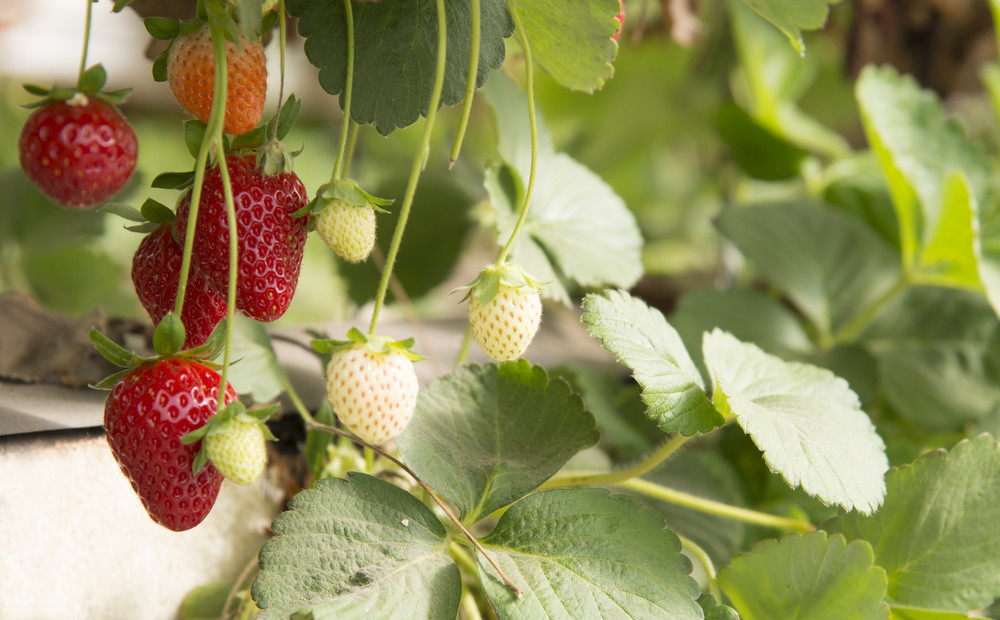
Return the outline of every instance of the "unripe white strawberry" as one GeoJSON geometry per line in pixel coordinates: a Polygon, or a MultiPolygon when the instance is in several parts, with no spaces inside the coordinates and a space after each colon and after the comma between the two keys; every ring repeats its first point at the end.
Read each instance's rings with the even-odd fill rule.
{"type": "Polygon", "coordinates": [[[372,205],[355,206],[343,200],[334,199],[322,210],[313,215],[318,234],[331,249],[345,260],[356,263],[366,260],[374,247],[376,236],[376,215],[372,205]]]}
{"type": "Polygon", "coordinates": [[[490,264],[482,270],[474,282],[461,289],[468,289],[468,317],[475,339],[492,359],[503,362],[517,359],[523,354],[537,332],[541,321],[542,307],[540,292],[543,285],[526,274],[519,265],[512,263],[490,264]]]}
{"type": "Polygon", "coordinates": [[[383,348],[384,352],[376,352],[379,347],[356,341],[335,349],[327,368],[327,391],[331,405],[340,422],[361,439],[371,444],[380,444],[397,437],[404,429],[414,413],[419,388],[411,357],[403,350],[390,346],[383,348]]]}
{"type": "Polygon", "coordinates": [[[481,303],[476,294],[469,298],[468,314],[474,337],[488,355],[496,361],[508,361],[517,359],[522,355],[536,334],[541,321],[542,307],[540,296],[538,292],[519,290],[513,287],[501,284],[495,296],[487,303],[481,303]]]}
{"type": "Polygon", "coordinates": [[[247,485],[255,481],[263,471],[267,463],[266,440],[262,425],[258,422],[241,421],[236,419],[226,429],[217,433],[207,435],[203,441],[207,457],[224,477],[240,485],[247,485]]]}

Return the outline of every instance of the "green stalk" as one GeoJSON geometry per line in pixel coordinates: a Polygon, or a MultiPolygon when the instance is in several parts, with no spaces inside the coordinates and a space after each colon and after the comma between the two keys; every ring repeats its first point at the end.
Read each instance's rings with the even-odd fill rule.
{"type": "Polygon", "coordinates": [[[533,82],[533,64],[531,51],[527,36],[513,0],[507,0],[508,8],[515,26],[524,55],[526,88],[526,95],[528,103],[530,137],[531,143],[531,154],[529,174],[525,195],[518,220],[508,240],[499,253],[496,264],[502,266],[525,222],[535,182],[538,153],[538,141],[533,82]]]}
{"type": "Polygon", "coordinates": [[[650,497],[695,510],[739,521],[776,529],[810,532],[816,529],[812,524],[800,520],[782,517],[738,507],[692,495],[640,479],[633,479],[617,483],[617,486],[641,493],[650,497]]]}
{"type": "MultiPolygon", "coordinates": [[[[221,412],[225,407],[224,392],[231,359],[231,348],[233,325],[235,317],[237,279],[238,275],[238,238],[234,199],[227,165],[224,157],[220,157],[218,163],[223,190],[229,231],[229,270],[227,304],[227,318],[225,328],[225,342],[220,379],[219,395],[217,401],[217,410],[221,412]]],[[[221,123],[220,134],[216,138],[221,144],[221,123]]]]}
{"type": "Polygon", "coordinates": [[[717,581],[717,574],[711,558],[705,550],[693,541],[679,534],[675,533],[678,537],[684,549],[693,555],[702,565],[707,577],[709,593],[713,595],[720,603],[722,600],[717,581]]]}
{"type": "Polygon", "coordinates": [[[431,135],[439,104],[444,80],[447,45],[446,18],[444,0],[437,0],[438,30],[438,40],[436,74],[424,129],[413,164],[400,209],[399,218],[386,259],[386,264],[381,277],[373,311],[369,333],[370,337],[375,335],[380,312],[385,300],[387,290],[413,201],[419,177],[429,157],[431,135]]]}
{"type": "Polygon", "coordinates": [[[854,342],[883,308],[905,290],[910,284],[912,278],[905,272],[896,283],[850,322],[833,335],[831,344],[854,342]]]}
{"type": "Polygon", "coordinates": [[[279,83],[279,94],[275,116],[275,121],[272,130],[271,140],[277,142],[278,123],[283,103],[283,99],[286,59],[286,42],[287,44],[285,5],[285,0],[279,0],[278,5],[279,27],[279,72],[280,76],[279,83]]]}
{"type": "Polygon", "coordinates": [[[458,353],[456,359],[455,365],[459,366],[467,361],[472,339],[473,339],[473,330],[470,322],[466,321],[466,326],[458,353]]]}
{"type": "Polygon", "coordinates": [[[347,150],[347,141],[350,124],[351,104],[353,80],[355,45],[352,0],[344,0],[345,8],[345,22],[347,33],[347,58],[346,79],[344,89],[344,100],[342,124],[337,154],[332,173],[331,183],[340,179],[345,174],[345,154],[347,150]]]}
{"type": "Polygon", "coordinates": [[[85,0],[87,4],[85,23],[83,47],[81,59],[78,76],[78,85],[86,69],[86,62],[88,54],[92,20],[92,6],[93,0],[85,0]]]}
{"type": "Polygon", "coordinates": [[[356,147],[360,130],[359,124],[351,120],[349,131],[349,135],[346,153],[342,167],[342,176],[348,175],[350,170],[353,157],[356,147]]]}
{"type": "Polygon", "coordinates": [[[605,473],[581,472],[569,472],[555,475],[539,488],[546,489],[574,486],[603,485],[614,485],[642,476],[650,471],[670,457],[691,438],[681,435],[677,435],[662,446],[646,460],[631,468],[615,472],[605,473]]]}
{"type": "Polygon", "coordinates": [[[182,316],[183,306],[186,294],[186,288],[189,277],[195,232],[208,157],[212,150],[221,148],[227,85],[224,32],[222,28],[210,21],[211,34],[213,41],[213,52],[215,61],[213,103],[203,140],[196,158],[191,198],[182,256],[182,262],[174,311],[178,317],[182,316]],[[217,47],[214,43],[217,39],[220,43],[217,47]],[[221,62],[218,51],[221,47],[221,62]]]}
{"type": "Polygon", "coordinates": [[[451,151],[449,169],[453,166],[458,158],[471,114],[471,110],[476,87],[480,50],[481,29],[480,0],[470,0],[471,35],[470,40],[470,58],[467,76],[467,85],[463,102],[463,106],[453,146],[451,151]]]}

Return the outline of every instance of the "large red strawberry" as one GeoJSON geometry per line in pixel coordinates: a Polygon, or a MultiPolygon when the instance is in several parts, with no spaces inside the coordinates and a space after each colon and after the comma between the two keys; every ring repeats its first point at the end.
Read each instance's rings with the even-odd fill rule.
{"type": "MultiPolygon", "coordinates": [[[[174,310],[182,263],[182,247],[174,240],[171,226],[163,225],[146,235],[140,243],[133,257],[131,275],[138,298],[154,323],[158,324],[167,313],[174,310]]],[[[186,332],[185,349],[203,345],[216,325],[226,316],[226,300],[216,292],[207,278],[193,265],[190,270],[181,319],[186,332]]]]}
{"type": "MultiPolygon", "coordinates": [[[[180,35],[172,42],[167,57],[167,80],[171,90],[179,104],[201,121],[208,122],[214,95],[214,60],[210,28],[205,24],[192,32],[180,35]]],[[[227,83],[224,131],[230,134],[242,134],[254,129],[261,119],[266,95],[266,60],[260,40],[249,41],[241,35],[240,46],[226,40],[227,83]]]]}
{"type": "MultiPolygon", "coordinates": [[[[234,198],[237,223],[238,246],[237,307],[247,315],[259,321],[274,321],[285,313],[295,292],[308,230],[308,217],[292,217],[293,213],[306,206],[309,201],[304,185],[293,172],[282,172],[268,176],[258,168],[254,156],[237,157],[231,156],[226,158],[234,198]]],[[[219,169],[216,165],[206,172],[199,209],[194,249],[194,259],[200,271],[207,276],[221,295],[227,296],[229,272],[229,237],[228,224],[219,169]]],[[[177,207],[175,236],[183,239],[192,199],[189,193],[177,207]]]]}
{"type": "MultiPolygon", "coordinates": [[[[216,413],[220,375],[199,362],[176,358],[164,358],[139,365],[118,381],[106,401],[104,423],[112,453],[151,518],[160,525],[175,531],[187,530],[199,524],[213,507],[223,479],[217,470],[209,464],[193,476],[192,466],[200,444],[184,445],[181,440],[184,435],[199,428],[216,413]]],[[[231,386],[226,385],[225,404],[238,398],[231,386]]]]}
{"type": "Polygon", "coordinates": [[[21,166],[29,178],[41,191],[60,204],[72,207],[84,207],[106,200],[123,187],[135,168],[138,148],[137,138],[132,128],[114,106],[94,96],[77,91],[73,96],[63,99],[51,99],[44,102],[26,121],[19,138],[19,154],[21,166]]]}

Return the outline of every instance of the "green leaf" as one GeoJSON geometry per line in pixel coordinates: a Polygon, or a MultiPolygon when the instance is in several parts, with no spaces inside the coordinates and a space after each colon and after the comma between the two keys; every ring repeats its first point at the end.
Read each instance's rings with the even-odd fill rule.
{"type": "Polygon", "coordinates": [[[285,389],[286,374],[276,357],[268,333],[263,325],[244,316],[238,314],[233,324],[233,336],[231,346],[232,359],[239,361],[230,367],[229,381],[237,392],[242,395],[251,395],[256,402],[267,402],[279,396],[285,389]]]}
{"type": "Polygon", "coordinates": [[[986,158],[966,137],[959,123],[946,117],[940,101],[932,92],[923,90],[912,77],[902,77],[893,69],[887,66],[882,68],[867,67],[860,75],[856,87],[856,93],[867,138],[877,156],[889,185],[899,224],[904,265],[917,265],[920,250],[935,237],[943,216],[946,178],[956,171],[964,173],[973,197],[978,204],[984,204],[985,193],[989,188],[989,169],[986,158]]]}
{"type": "Polygon", "coordinates": [[[786,362],[719,330],[706,333],[703,348],[706,364],[713,378],[713,397],[720,410],[731,413],[763,453],[765,462],[772,471],[780,473],[792,489],[801,486],[804,491],[828,504],[838,504],[846,509],[869,513],[878,508],[885,494],[884,474],[889,467],[884,444],[847,382],[827,370],[803,363],[786,362]]]}
{"type": "Polygon", "coordinates": [[[739,614],[732,608],[727,605],[721,604],[716,600],[714,596],[708,593],[704,593],[696,600],[703,610],[705,620],[740,620],[739,614]]]}
{"type": "MultiPolygon", "coordinates": [[[[427,1],[411,2],[367,2],[354,4],[355,60],[351,112],[352,119],[361,124],[372,123],[381,134],[387,135],[397,128],[406,127],[427,114],[436,69],[437,43],[437,16],[435,3],[427,1]]],[[[335,95],[342,94],[346,78],[347,41],[345,9],[342,0],[289,0],[286,5],[290,14],[298,18],[299,33],[306,38],[305,51],[311,63],[319,69],[319,83],[326,92],[335,95]]],[[[446,106],[455,105],[464,99],[470,49],[470,9],[467,0],[446,0],[447,30],[447,58],[441,102],[446,106]]],[[[504,0],[483,0],[481,10],[481,45],[476,85],[480,87],[486,82],[489,72],[502,66],[505,54],[504,39],[514,31],[504,0]]]]}
{"type": "Polygon", "coordinates": [[[755,289],[737,288],[692,290],[682,295],[669,319],[681,337],[687,350],[697,357],[696,362],[701,363],[701,345],[704,332],[718,327],[732,334],[742,341],[755,343],[766,351],[783,357],[790,353],[807,353],[815,348],[803,326],[799,317],[776,297],[755,289]]]}
{"type": "Polygon", "coordinates": [[[31,290],[37,299],[52,310],[71,315],[83,315],[98,307],[129,307],[131,303],[125,302],[129,294],[120,285],[124,270],[120,263],[98,247],[88,243],[71,243],[60,247],[37,251],[25,257],[24,268],[31,290]]]}
{"type": "Polygon", "coordinates": [[[231,581],[220,580],[207,583],[197,587],[188,593],[182,601],[179,616],[180,620],[214,620],[224,614],[226,601],[233,586],[231,581]]]}
{"type": "Polygon", "coordinates": [[[563,380],[549,380],[544,370],[520,360],[500,365],[467,365],[422,387],[412,421],[396,441],[402,460],[434,489],[456,504],[464,522],[471,523],[514,501],[538,487],[579,451],[596,443],[598,438],[593,417],[583,409],[582,403],[563,380]]]}
{"type": "Polygon", "coordinates": [[[567,2],[563,0],[514,0],[513,5],[518,14],[535,61],[564,87],[590,92],[602,87],[615,71],[611,63],[617,52],[617,46],[611,39],[621,26],[615,18],[621,8],[617,0],[590,0],[586,2],[567,2]]]}
{"type": "Polygon", "coordinates": [[[842,535],[828,536],[826,532],[819,531],[807,534],[794,534],[777,541],[769,540],[759,544],[749,552],[736,556],[730,565],[721,569],[718,576],[719,584],[744,620],[843,620],[849,618],[853,620],[888,619],[889,611],[884,601],[886,590],[886,575],[884,570],[874,565],[872,547],[863,542],[854,541],[849,544],[842,535]]]}
{"type": "Polygon", "coordinates": [[[965,613],[942,612],[938,611],[903,607],[892,605],[890,620],[967,620],[970,616],[965,613]]]}
{"type": "Polygon", "coordinates": [[[262,610],[260,619],[286,618],[301,610],[309,610],[317,617],[370,617],[372,608],[377,608],[380,616],[453,619],[457,616],[461,587],[460,572],[448,554],[448,535],[442,523],[421,501],[396,486],[365,474],[351,473],[346,479],[328,478],[317,482],[314,489],[304,490],[291,499],[288,510],[277,517],[271,526],[275,536],[262,547],[259,558],[260,572],[252,586],[253,599],[262,610]]]}
{"type": "Polygon", "coordinates": [[[869,517],[846,515],[842,522],[843,533],[850,539],[864,539],[874,546],[876,562],[885,568],[889,576],[888,595],[891,603],[943,611],[963,612],[988,606],[1000,595],[1000,484],[1000,446],[990,435],[980,435],[958,444],[948,452],[940,450],[924,455],[910,465],[891,470],[886,479],[888,490],[885,503],[879,512],[869,517]]]}
{"type": "Polygon", "coordinates": [[[622,291],[608,291],[603,296],[591,295],[584,302],[583,320],[589,327],[590,334],[601,341],[605,349],[613,353],[619,361],[631,369],[636,380],[643,389],[642,397],[647,406],[647,415],[658,423],[664,432],[679,432],[687,436],[707,432],[724,423],[724,419],[708,398],[704,389],[704,381],[677,333],[658,310],[652,309],[642,301],[622,291]]]}
{"type": "Polygon", "coordinates": [[[978,208],[970,187],[963,173],[956,171],[948,176],[944,184],[940,218],[937,226],[921,254],[920,261],[923,268],[918,274],[918,280],[923,283],[974,288],[981,287],[978,265],[979,259],[978,208]]]}
{"type": "Polygon", "coordinates": [[[822,190],[822,198],[825,203],[859,219],[864,222],[888,243],[898,251],[900,240],[900,236],[893,204],[884,176],[878,167],[877,159],[870,151],[833,162],[824,172],[825,185],[822,190]]]}
{"type": "Polygon", "coordinates": [[[981,295],[972,291],[934,287],[912,287],[890,302],[862,335],[862,343],[877,359],[879,383],[886,399],[900,416],[930,430],[959,430],[967,423],[984,419],[1000,408],[1000,366],[995,361],[996,351],[1000,350],[1000,327],[993,309],[981,295]]]}
{"type": "MultiPolygon", "coordinates": [[[[732,84],[734,95],[757,122],[777,136],[800,148],[832,158],[844,157],[852,151],[844,137],[822,125],[815,119],[805,114],[796,103],[814,80],[816,72],[814,64],[790,47],[784,37],[763,19],[736,0],[729,0],[727,7],[732,27],[734,44],[739,61],[739,71],[734,73],[732,84]]],[[[757,162],[757,166],[768,165],[763,162],[757,162]]]]}
{"type": "MultiPolygon", "coordinates": [[[[549,283],[542,295],[570,305],[568,287],[611,287],[628,288],[642,275],[641,249],[642,238],[634,216],[619,196],[596,174],[567,155],[548,150],[540,140],[535,185],[526,221],[510,253],[533,278],[549,283]]],[[[529,175],[530,141],[522,130],[526,125],[512,109],[526,115],[527,105],[523,95],[510,80],[497,77],[483,92],[495,114],[497,135],[504,137],[499,150],[509,166],[488,166],[485,185],[497,214],[498,244],[505,244],[513,232],[523,203],[523,189],[529,175]]]]}
{"type": "Polygon", "coordinates": [[[699,594],[697,585],[690,575],[692,564],[681,552],[677,536],[665,528],[662,517],[627,495],[611,494],[604,489],[581,489],[544,490],[518,501],[503,514],[493,531],[481,541],[505,572],[525,593],[519,600],[483,559],[479,558],[480,576],[489,599],[499,618],[702,618],[701,609],[695,601],[699,594]]]}
{"type": "Polygon", "coordinates": [[[93,327],[89,334],[90,339],[92,343],[101,355],[110,362],[118,367],[128,368],[135,365],[141,359],[132,352],[127,350],[93,327]]]}
{"type": "Polygon", "coordinates": [[[726,210],[716,221],[720,230],[731,239],[762,276],[778,287],[813,324],[822,338],[828,338],[844,329],[851,329],[851,324],[895,286],[900,278],[898,258],[892,248],[861,222],[838,211],[816,205],[784,204],[770,204],[726,210]]]}
{"type": "Polygon", "coordinates": [[[170,40],[178,35],[180,28],[180,24],[175,20],[162,17],[148,17],[143,19],[143,23],[148,33],[156,39],[163,40],[170,40]]]}
{"type": "Polygon", "coordinates": [[[749,175],[755,178],[772,181],[787,179],[798,176],[805,155],[803,151],[759,123],[742,109],[734,104],[723,104],[716,115],[715,122],[721,136],[729,148],[730,153],[743,170],[749,175]]]}
{"type": "MultiPolygon", "coordinates": [[[[193,183],[194,177],[193,171],[188,171],[184,172],[170,172],[162,173],[156,176],[151,183],[151,187],[161,189],[183,189],[188,187],[193,183]]],[[[188,130],[185,126],[185,134],[188,130]]]]}
{"type": "Polygon", "coordinates": [[[829,10],[829,6],[839,0],[743,0],[744,3],[770,22],[782,32],[789,40],[794,48],[801,54],[805,54],[805,44],[800,30],[813,30],[821,28],[825,25],[829,10]]]}

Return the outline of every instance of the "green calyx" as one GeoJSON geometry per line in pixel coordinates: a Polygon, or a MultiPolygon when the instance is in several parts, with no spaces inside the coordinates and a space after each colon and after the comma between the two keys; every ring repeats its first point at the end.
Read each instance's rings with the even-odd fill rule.
{"type": "Polygon", "coordinates": [[[487,304],[493,300],[499,291],[501,285],[507,286],[521,293],[532,294],[540,292],[546,283],[530,277],[521,266],[515,263],[504,263],[499,265],[494,263],[483,268],[475,280],[466,286],[456,288],[451,292],[468,291],[461,301],[464,301],[474,295],[481,304],[487,304]]]}
{"type": "Polygon", "coordinates": [[[369,193],[361,188],[355,180],[349,179],[338,179],[332,182],[320,186],[314,199],[305,207],[294,214],[297,218],[311,213],[315,214],[324,210],[335,201],[340,201],[359,208],[371,208],[380,214],[390,212],[384,208],[393,204],[394,200],[379,197],[369,193]]]}
{"type": "MultiPolygon", "coordinates": [[[[244,404],[239,401],[234,401],[213,416],[201,427],[184,435],[180,441],[185,445],[191,445],[209,436],[223,434],[227,432],[237,422],[259,425],[266,440],[275,442],[276,438],[265,423],[267,419],[279,411],[280,407],[275,405],[252,411],[247,410],[244,404]]],[[[208,462],[208,457],[203,443],[192,464],[193,475],[197,475],[208,462]]]]}
{"type": "Polygon", "coordinates": [[[114,106],[124,101],[132,92],[131,88],[122,89],[108,92],[103,91],[108,76],[102,65],[96,64],[82,72],[76,86],[72,88],[65,88],[56,86],[46,89],[40,86],[29,84],[23,85],[24,90],[40,98],[30,103],[24,104],[24,108],[37,108],[54,101],[64,101],[70,105],[86,105],[90,99],[97,99],[114,106]]]}
{"type": "Polygon", "coordinates": [[[346,340],[338,340],[317,338],[312,341],[313,349],[322,354],[331,354],[348,347],[360,344],[365,346],[375,354],[386,354],[394,352],[402,353],[411,361],[419,361],[426,358],[412,350],[415,340],[411,338],[395,341],[379,335],[366,335],[356,328],[350,328],[346,340]]]}
{"type": "Polygon", "coordinates": [[[114,214],[134,224],[124,226],[128,230],[141,233],[149,233],[164,225],[172,225],[175,219],[175,215],[173,211],[161,203],[150,198],[145,201],[138,210],[124,203],[109,202],[99,207],[96,211],[114,214]]]}
{"type": "Polygon", "coordinates": [[[225,341],[225,318],[218,324],[204,344],[184,350],[185,331],[179,316],[169,311],[155,328],[153,340],[155,356],[142,356],[126,349],[106,336],[96,329],[91,330],[89,338],[101,355],[113,364],[124,369],[107,377],[98,383],[90,386],[95,389],[110,390],[123,378],[139,366],[169,358],[176,358],[198,362],[216,370],[221,366],[212,361],[222,351],[225,341]]]}

